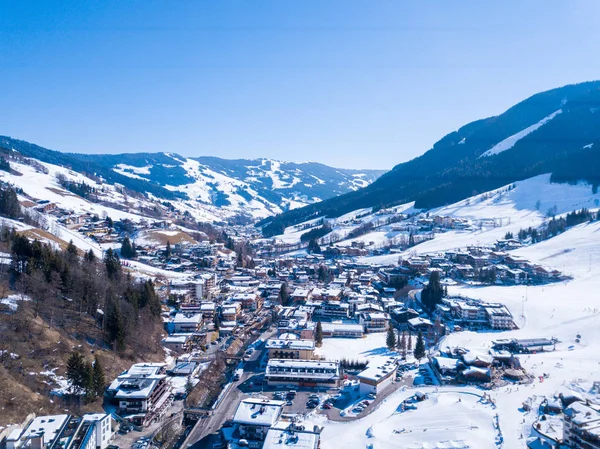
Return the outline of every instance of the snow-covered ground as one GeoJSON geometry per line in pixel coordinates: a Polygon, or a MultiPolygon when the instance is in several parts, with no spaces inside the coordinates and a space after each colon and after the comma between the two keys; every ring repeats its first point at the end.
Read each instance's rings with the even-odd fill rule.
{"type": "MultiPolygon", "coordinates": [[[[569,281],[538,286],[450,286],[448,292],[505,304],[512,312],[520,329],[506,332],[461,332],[451,334],[440,342],[440,347],[459,346],[468,348],[474,352],[487,353],[494,339],[510,337],[556,337],[559,341],[555,351],[521,356],[522,365],[537,379],[530,385],[504,387],[490,392],[496,409],[468,393],[482,394],[482,390],[452,386],[438,387],[436,394],[431,388],[419,388],[430,392],[430,399],[412,411],[396,413],[400,403],[415,391],[411,389],[394,393],[372,414],[351,423],[334,423],[321,418],[312,418],[324,427],[321,446],[325,449],[344,446],[382,448],[393,447],[420,448],[474,448],[501,447],[513,449],[525,448],[537,413],[523,411],[522,404],[530,398],[551,397],[560,391],[573,390],[588,397],[600,398],[590,391],[594,381],[600,381],[600,297],[596,294],[600,289],[600,221],[579,225],[554,238],[514,251],[532,262],[556,268],[574,278],[569,281]],[[496,412],[504,443],[496,447],[498,431],[493,425],[496,412]],[[582,336],[579,344],[575,341],[578,333],[582,336]]],[[[440,209],[439,213],[478,219],[504,217],[510,220],[510,225],[478,231],[452,232],[438,235],[435,239],[410,249],[415,253],[429,253],[476,243],[487,243],[527,225],[542,224],[545,209],[556,205],[558,214],[583,207],[598,208],[598,194],[593,194],[589,185],[549,185],[547,175],[518,183],[516,188],[478,201],[474,199],[440,209]],[[535,204],[538,200],[544,205],[537,210],[535,204]]],[[[385,334],[372,334],[363,339],[326,339],[318,352],[327,358],[338,359],[344,358],[373,360],[386,354],[385,334]]],[[[371,257],[362,260],[373,262],[379,259],[371,257]]],[[[398,254],[389,256],[396,263],[398,254]]]]}
{"type": "MultiPolygon", "coordinates": [[[[402,253],[359,258],[361,262],[385,265],[397,263],[399,257],[406,257],[413,253],[435,253],[468,246],[490,244],[504,237],[509,230],[515,234],[521,229],[540,226],[547,218],[547,213],[551,208],[558,215],[584,208],[595,210],[600,206],[600,193],[593,193],[592,186],[583,182],[575,185],[551,183],[549,173],[514,183],[514,188],[503,187],[499,189],[469,198],[451,205],[431,210],[430,215],[448,216],[469,219],[476,223],[485,220],[495,222],[495,227],[486,224],[475,230],[452,230],[442,233],[436,233],[434,239],[422,243],[402,253]]],[[[361,240],[368,240],[370,234],[366,234],[361,240]]],[[[552,265],[547,262],[542,265],[552,265]]]]}
{"type": "Polygon", "coordinates": [[[403,401],[412,397],[416,390],[400,390],[391,395],[371,414],[355,421],[342,423],[328,421],[318,416],[313,417],[311,422],[324,427],[321,437],[323,449],[346,447],[356,448],[360,447],[378,449],[396,448],[417,449],[485,449],[497,447],[495,443],[496,434],[493,405],[481,400],[482,392],[473,388],[436,389],[428,387],[418,390],[428,394],[428,399],[413,404],[415,409],[402,411],[401,405],[403,401]]]}

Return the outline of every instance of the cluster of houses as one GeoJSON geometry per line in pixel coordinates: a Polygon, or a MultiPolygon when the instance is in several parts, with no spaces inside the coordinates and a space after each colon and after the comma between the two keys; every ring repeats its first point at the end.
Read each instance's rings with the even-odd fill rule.
{"type": "Polygon", "coordinates": [[[398,271],[408,277],[427,276],[436,271],[443,277],[461,281],[470,280],[484,280],[489,283],[515,284],[532,283],[545,283],[560,280],[562,275],[559,271],[546,268],[540,265],[531,263],[525,257],[507,253],[507,250],[522,245],[516,240],[500,240],[492,247],[471,246],[463,250],[447,251],[441,254],[415,256],[407,258],[401,261],[398,271]]]}
{"type": "Polygon", "coordinates": [[[504,330],[509,330],[517,328],[511,313],[504,304],[486,302],[475,299],[456,297],[449,297],[447,298],[442,298],[442,303],[436,305],[436,312],[446,323],[450,323],[461,328],[466,328],[474,330],[481,329],[504,330]]]}
{"type": "MultiPolygon", "coordinates": [[[[600,448],[600,404],[595,400],[571,390],[566,390],[551,397],[544,398],[538,410],[538,417],[533,426],[533,436],[528,439],[527,447],[531,449],[552,449],[556,448],[589,449],[600,448]]],[[[595,382],[591,393],[599,393],[600,382],[595,382]]],[[[523,403],[523,407],[529,410],[533,405],[531,399],[523,403]]]]}

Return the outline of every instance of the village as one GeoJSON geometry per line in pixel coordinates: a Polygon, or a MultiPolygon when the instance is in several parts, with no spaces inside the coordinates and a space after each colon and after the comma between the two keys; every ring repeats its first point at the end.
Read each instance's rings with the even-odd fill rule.
{"type": "Polygon", "coordinates": [[[526,340],[494,338],[493,333],[518,329],[517,321],[505,305],[446,292],[450,285],[541,285],[566,279],[561,273],[507,252],[524,244],[509,236],[489,246],[476,246],[438,253],[403,256],[402,250],[448,229],[468,229],[474,226],[492,225],[434,216],[400,216],[389,226],[406,237],[387,248],[374,248],[372,242],[354,241],[339,247],[331,236],[317,241],[323,251],[305,251],[257,238],[254,231],[240,225],[224,230],[229,239],[221,242],[201,238],[169,242],[182,231],[165,221],[131,222],[86,214],[77,216],[43,203],[43,212],[53,214],[61,223],[106,247],[118,250],[128,238],[135,249],[135,257],[122,259],[121,264],[176,273],[178,277],[156,276],[158,289],[163,300],[164,346],[170,356],[165,363],[138,363],[109,383],[104,395],[105,415],[46,417],[46,427],[35,421],[25,428],[14,430],[7,438],[7,449],[52,447],[59,440],[65,449],[82,447],[95,438],[102,449],[132,445],[133,449],[143,449],[160,441],[158,429],[174,428],[172,447],[274,447],[282,443],[318,449],[321,429],[309,423],[311,414],[322,414],[335,421],[354,420],[373,412],[388,395],[401,389],[414,389],[414,404],[427,399],[417,388],[436,388],[447,385],[470,386],[491,390],[536,382],[519,361],[524,354],[554,350],[558,341],[549,334],[526,340]],[[466,347],[437,347],[444,336],[466,330],[490,333],[490,351],[485,355],[466,347]],[[388,266],[357,261],[360,256],[398,253],[397,262],[388,266]],[[433,281],[441,293],[433,308],[420,297],[433,281]],[[378,355],[364,358],[351,348],[368,340],[378,355]],[[130,431],[143,432],[152,428],[151,435],[131,442],[130,431]],[[341,343],[349,349],[332,354],[327,348],[341,343]],[[163,236],[159,242],[145,238],[150,232],[163,236]],[[43,435],[41,447],[33,430],[39,424],[38,433],[43,435]],[[200,381],[210,372],[213,386],[200,381]],[[249,252],[241,258],[240,244],[249,252]]]}

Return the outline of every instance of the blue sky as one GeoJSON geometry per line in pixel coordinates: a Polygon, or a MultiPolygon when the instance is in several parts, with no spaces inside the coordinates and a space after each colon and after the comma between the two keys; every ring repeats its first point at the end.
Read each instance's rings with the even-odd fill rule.
{"type": "Polygon", "coordinates": [[[490,2],[474,1],[283,1],[65,1],[0,2],[0,133],[63,151],[86,152],[113,152],[170,151],[190,156],[211,155],[229,158],[267,157],[296,161],[313,160],[340,167],[359,168],[388,168],[426,152],[440,137],[475,119],[495,115],[533,93],[570,83],[599,79],[600,3],[594,0],[571,1],[539,0],[490,2]]]}

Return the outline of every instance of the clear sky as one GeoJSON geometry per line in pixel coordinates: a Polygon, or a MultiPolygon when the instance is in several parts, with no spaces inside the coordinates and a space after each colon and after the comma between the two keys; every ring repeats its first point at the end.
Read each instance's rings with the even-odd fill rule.
{"type": "Polygon", "coordinates": [[[267,157],[295,161],[313,160],[340,167],[359,168],[388,168],[427,151],[437,139],[472,120],[496,114],[536,92],[570,83],[600,78],[600,2],[595,0],[435,1],[220,0],[116,1],[7,1],[0,1],[0,133],[62,151],[85,152],[113,152],[170,151],[189,156],[212,155],[227,158],[267,157]]]}

